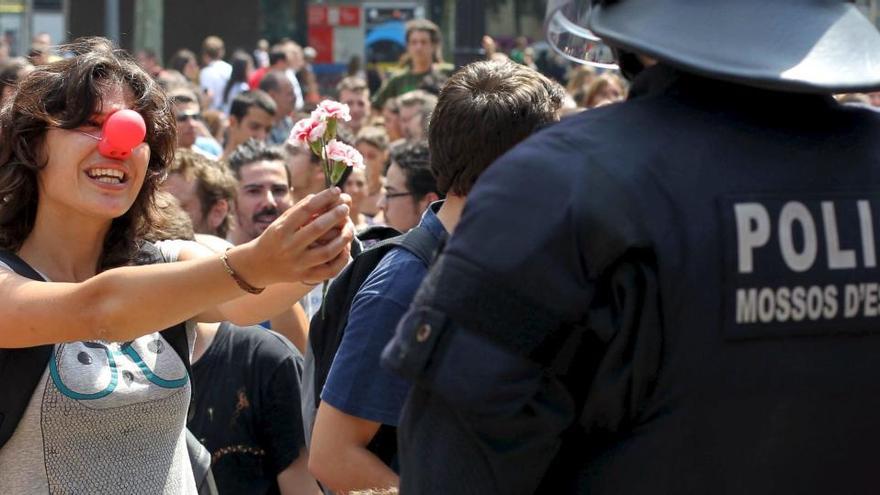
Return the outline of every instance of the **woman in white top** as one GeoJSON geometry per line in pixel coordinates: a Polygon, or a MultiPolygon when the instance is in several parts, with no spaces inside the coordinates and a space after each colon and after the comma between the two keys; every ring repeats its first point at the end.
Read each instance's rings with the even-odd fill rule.
{"type": "MultiPolygon", "coordinates": [[[[163,255],[164,261],[182,261],[134,267],[136,257],[146,249],[143,239],[163,224],[153,198],[171,160],[176,139],[172,110],[158,86],[127,55],[114,51],[107,40],[89,39],[68,47],[75,56],[38,69],[23,80],[18,91],[0,113],[0,250],[15,253],[48,282],[30,280],[0,263],[0,357],[42,345],[52,354],[11,437],[0,448],[0,485],[5,493],[195,493],[195,487],[183,440],[190,387],[184,359],[158,331],[185,322],[226,320],[247,326],[288,308],[316,283],[337,274],[346,263],[353,229],[346,225],[349,198],[334,189],[309,197],[286,212],[257,239],[229,250],[222,257],[189,249],[163,255]],[[120,157],[103,148],[111,140],[103,122],[123,108],[137,112],[146,123],[146,138],[120,157]]],[[[193,334],[186,332],[191,351],[193,334]]]]}

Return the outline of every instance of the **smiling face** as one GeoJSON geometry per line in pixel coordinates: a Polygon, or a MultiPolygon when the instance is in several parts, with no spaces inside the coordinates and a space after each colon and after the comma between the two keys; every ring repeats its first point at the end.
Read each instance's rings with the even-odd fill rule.
{"type": "Polygon", "coordinates": [[[240,170],[240,185],[236,201],[236,210],[238,237],[249,240],[258,237],[283,212],[293,205],[292,197],[284,162],[263,160],[243,166],[240,170]]]}
{"type": "Polygon", "coordinates": [[[90,120],[75,129],[53,128],[46,132],[41,152],[47,164],[38,174],[39,199],[38,214],[52,213],[66,217],[77,215],[109,221],[126,213],[135,201],[142,187],[150,156],[149,146],[145,143],[139,144],[125,160],[103,157],[98,150],[98,141],[101,136],[103,123],[113,112],[132,107],[134,97],[129,88],[118,85],[108,85],[101,93],[101,99],[90,120]]]}

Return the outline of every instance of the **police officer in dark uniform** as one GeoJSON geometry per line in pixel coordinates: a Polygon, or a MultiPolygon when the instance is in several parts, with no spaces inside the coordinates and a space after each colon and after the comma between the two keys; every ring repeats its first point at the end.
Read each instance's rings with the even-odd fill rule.
{"type": "Polygon", "coordinates": [[[416,383],[400,424],[401,490],[404,494],[507,494],[546,493],[649,494],[877,493],[880,438],[880,237],[880,115],[866,110],[838,105],[830,94],[880,89],[880,34],[852,3],[833,0],[605,0],[561,6],[551,1],[551,33],[565,51],[603,62],[589,31],[565,27],[588,18],[588,27],[615,51],[623,72],[634,77],[630,101],[585,112],[536,134],[490,167],[471,194],[461,222],[383,355],[383,362],[416,383]]]}

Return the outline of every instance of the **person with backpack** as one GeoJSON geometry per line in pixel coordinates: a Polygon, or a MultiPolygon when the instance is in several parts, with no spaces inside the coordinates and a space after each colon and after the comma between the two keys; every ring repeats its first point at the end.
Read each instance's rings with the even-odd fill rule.
{"type": "Polygon", "coordinates": [[[346,224],[349,200],[334,188],[294,206],[253,241],[216,255],[189,250],[163,251],[147,239],[156,239],[168,220],[157,207],[156,190],[168,170],[176,140],[172,109],[156,83],[128,56],[103,39],[93,37],[64,48],[73,56],[32,71],[0,114],[0,299],[0,468],[0,486],[4,493],[141,493],[192,494],[198,490],[187,452],[185,424],[191,389],[189,360],[193,342],[192,322],[228,320],[241,325],[253,324],[291,304],[314,284],[336,274],[346,264],[353,230],[346,224]]]}
{"type": "MultiPolygon", "coordinates": [[[[499,156],[540,127],[557,121],[564,94],[561,87],[533,70],[512,63],[478,62],[463,68],[452,77],[442,91],[432,116],[429,137],[429,163],[439,192],[445,193],[446,199],[432,204],[424,213],[418,226],[404,235],[405,239],[386,253],[359,288],[350,286],[348,290],[356,290],[338,348],[324,385],[310,446],[309,468],[327,489],[339,492],[361,489],[394,487],[398,484],[395,428],[410,386],[407,381],[379,367],[380,355],[426,274],[433,256],[457,225],[471,188],[485,169],[499,156]],[[421,232],[431,249],[427,260],[410,246],[421,232]],[[462,127],[461,122],[473,123],[462,127]]],[[[357,269],[356,259],[348,270],[357,269]]],[[[361,257],[371,254],[369,248],[361,257]]],[[[381,249],[381,243],[371,249],[381,249]]]]}

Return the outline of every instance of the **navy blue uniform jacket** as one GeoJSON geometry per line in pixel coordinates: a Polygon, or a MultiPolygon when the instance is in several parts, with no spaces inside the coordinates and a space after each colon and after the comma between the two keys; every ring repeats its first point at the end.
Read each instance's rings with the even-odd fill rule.
{"type": "Polygon", "coordinates": [[[880,120],[875,112],[839,105],[830,97],[778,93],[705,79],[658,66],[641,75],[629,102],[588,111],[538,133],[491,165],[471,193],[461,223],[423,285],[383,357],[386,364],[417,383],[404,409],[399,430],[402,493],[510,494],[541,493],[655,494],[876,493],[876,451],[880,441],[880,272],[876,266],[880,212],[880,120]],[[556,356],[577,350],[571,366],[557,368],[547,354],[557,343],[556,356]]]}

